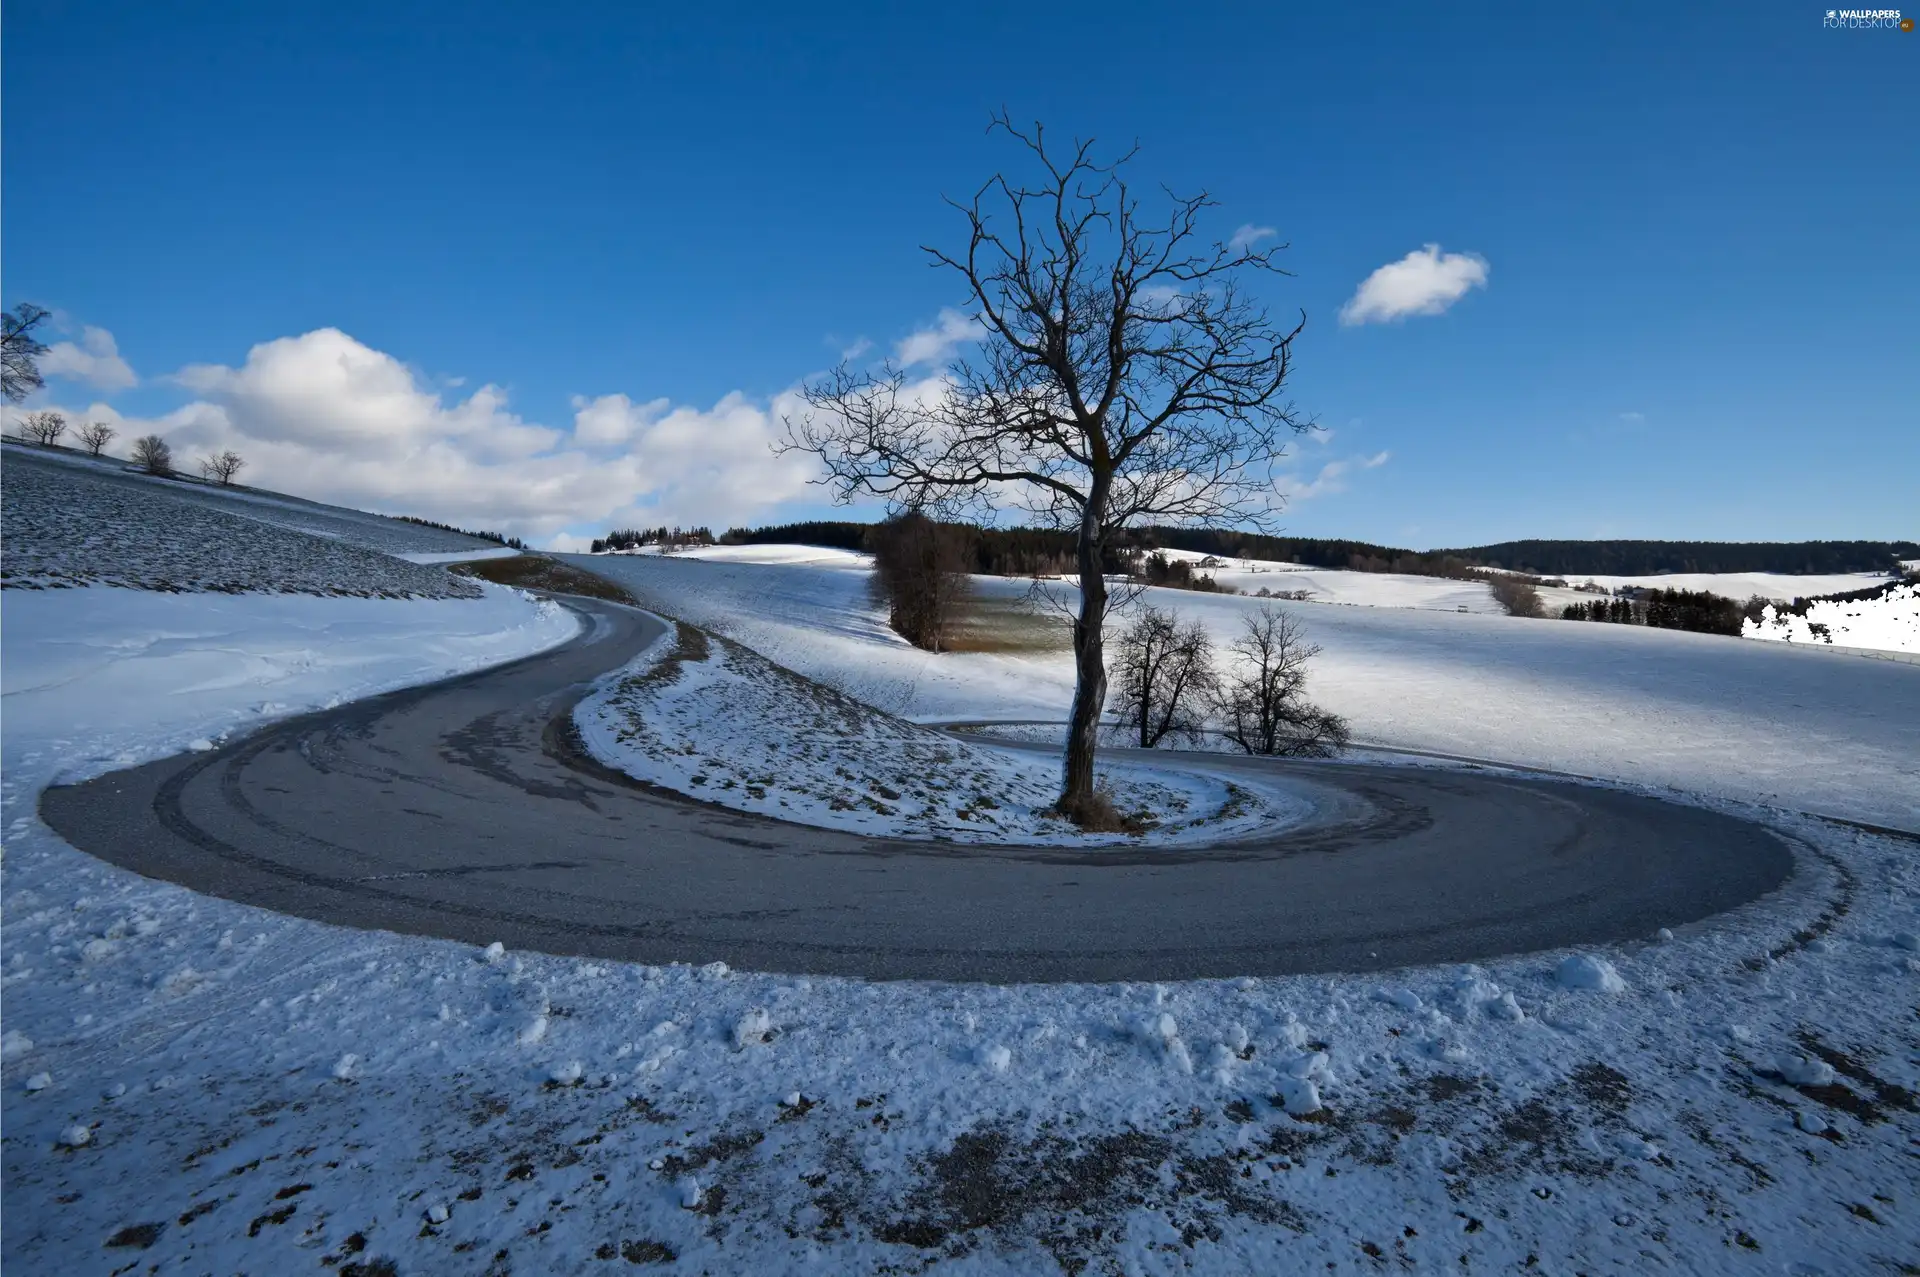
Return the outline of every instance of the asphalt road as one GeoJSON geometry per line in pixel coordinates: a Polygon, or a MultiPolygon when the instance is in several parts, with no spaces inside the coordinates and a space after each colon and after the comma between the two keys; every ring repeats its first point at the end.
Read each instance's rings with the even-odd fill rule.
{"type": "Polygon", "coordinates": [[[551,952],[657,963],[718,961],[755,970],[995,982],[1145,980],[1390,968],[1640,937],[1726,910],[1779,886],[1793,867],[1787,844],[1759,826],[1700,809],[1563,781],[1474,772],[1208,756],[1205,766],[1280,771],[1313,793],[1320,815],[1263,839],[1208,848],[1073,850],[971,846],[868,838],[734,813],[640,785],[585,758],[572,739],[569,711],[595,677],[627,661],[659,633],[658,622],[618,605],[568,598],[589,625],[576,641],[506,666],[286,721],[211,753],[176,757],[43,794],[42,817],[75,846],[128,869],[223,897],[326,922],[551,952]]]}

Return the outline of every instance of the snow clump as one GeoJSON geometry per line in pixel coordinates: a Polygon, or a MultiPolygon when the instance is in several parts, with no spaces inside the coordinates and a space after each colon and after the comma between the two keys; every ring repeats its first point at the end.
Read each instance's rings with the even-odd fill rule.
{"type": "Polygon", "coordinates": [[[734,1025],[732,1036],[736,1049],[745,1050],[748,1046],[765,1043],[771,1031],[772,1025],[770,1014],[764,1008],[753,1008],[744,1013],[734,1025]]]}
{"type": "Polygon", "coordinates": [[[976,1053],[976,1060],[983,1067],[994,1073],[1006,1073],[1011,1061],[1011,1052],[1005,1045],[994,1045],[980,1048],[976,1053]]]}
{"type": "Polygon", "coordinates": [[[1789,1053],[1784,1053],[1777,1058],[1777,1067],[1780,1074],[1789,1084],[1802,1087],[1825,1086],[1834,1082],[1836,1074],[1832,1066],[1819,1058],[1789,1053]]]}
{"type": "Polygon", "coordinates": [[[1568,956],[1557,968],[1557,980],[1561,986],[1571,989],[1594,991],[1611,994],[1620,993],[1626,989],[1626,983],[1608,960],[1592,955],[1581,954],[1568,956]]]}

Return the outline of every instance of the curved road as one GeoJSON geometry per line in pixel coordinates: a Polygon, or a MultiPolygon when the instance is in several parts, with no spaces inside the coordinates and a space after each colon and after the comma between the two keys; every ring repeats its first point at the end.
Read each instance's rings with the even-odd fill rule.
{"type": "Polygon", "coordinates": [[[43,794],[42,817],[74,846],[140,873],[220,896],[323,921],[552,952],[653,962],[723,960],[739,969],[998,982],[1142,980],[1382,968],[1626,939],[1721,912],[1779,886],[1793,867],[1786,843],[1760,827],[1715,813],[1599,788],[1515,776],[1208,756],[1204,766],[1281,772],[1313,791],[1322,815],[1262,840],[1204,849],[1026,849],[873,839],[730,812],[643,786],[586,759],[573,742],[569,711],[595,677],[626,662],[661,632],[657,620],[616,605],[567,598],[588,626],[573,642],[505,666],[279,723],[213,753],[173,758],[43,794]]]}

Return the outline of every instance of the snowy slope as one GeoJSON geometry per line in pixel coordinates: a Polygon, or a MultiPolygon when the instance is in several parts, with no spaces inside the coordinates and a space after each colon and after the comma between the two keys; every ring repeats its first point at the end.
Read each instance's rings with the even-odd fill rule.
{"type": "MultiPolygon", "coordinates": [[[[264,501],[238,498],[224,490],[118,473],[105,467],[8,448],[1,478],[7,543],[2,579],[8,588],[57,588],[96,583],[146,589],[224,592],[261,591],[371,597],[477,598],[473,583],[436,568],[403,561],[390,553],[396,544],[432,547],[447,535],[428,528],[426,539],[392,531],[415,526],[372,517],[340,518],[317,508],[292,511],[264,501]]],[[[473,547],[496,548],[469,538],[454,538],[473,547]]]]}
{"type": "Polygon", "coordinates": [[[1192,773],[1103,765],[1097,780],[1119,811],[1142,824],[1134,833],[1084,834],[1050,810],[1058,793],[1058,761],[1042,755],[968,742],[877,710],[779,667],[740,645],[685,626],[583,699],[573,717],[592,755],[638,779],[733,809],[875,836],[1054,846],[1143,845],[1150,835],[1152,846],[1212,843],[1274,831],[1306,814],[1309,806],[1277,781],[1253,784],[1192,773]]]}
{"type": "MultiPolygon", "coordinates": [[[[1827,656],[1769,644],[1669,631],[1385,607],[1369,608],[1286,603],[1325,651],[1312,666],[1311,696],[1351,719],[1358,740],[1460,754],[1806,809],[1920,830],[1920,667],[1827,656]]],[[[730,565],[658,558],[601,556],[574,560],[618,580],[662,610],[725,633],[789,667],[885,709],[924,721],[961,718],[1064,718],[1073,686],[1065,652],[927,654],[900,641],[867,598],[864,574],[835,569],[730,565]]],[[[1205,620],[1220,641],[1230,640],[1259,599],[1164,590],[1150,592],[1154,604],[1205,620]]],[[[1028,584],[981,577],[976,586],[990,597],[1018,599],[1028,584]]]]}

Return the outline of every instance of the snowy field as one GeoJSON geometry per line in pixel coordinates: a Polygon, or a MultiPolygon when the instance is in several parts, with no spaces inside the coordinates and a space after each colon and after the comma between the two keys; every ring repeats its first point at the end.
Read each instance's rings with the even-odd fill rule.
{"type": "Polygon", "coordinates": [[[245,517],[281,528],[395,554],[450,552],[499,549],[495,542],[421,524],[241,485],[218,486],[191,478],[192,460],[180,459],[190,474],[170,479],[150,477],[123,460],[95,459],[70,451],[22,445],[8,440],[2,449],[7,467],[20,460],[30,465],[59,466],[71,477],[110,485],[162,493],[172,500],[245,517]]]}
{"type": "MultiPolygon", "coordinates": [[[[1920,830],[1920,667],[1674,631],[1402,608],[1283,603],[1324,650],[1310,668],[1309,695],[1350,720],[1360,741],[1534,766],[1920,830]]],[[[571,561],[617,579],[652,607],[728,635],[789,668],[890,712],[922,722],[988,719],[1064,719],[1073,689],[1070,659],[1063,650],[928,655],[897,638],[867,596],[866,573],[859,565],[782,567],[641,556],[571,556],[571,561]]],[[[1259,599],[1157,589],[1151,602],[1206,622],[1218,642],[1230,641],[1259,599]]],[[[1027,583],[980,577],[981,592],[1010,602],[1026,596],[1027,583]]],[[[1042,613],[1033,624],[1061,625],[1058,615],[1042,613]]]]}
{"type": "Polygon", "coordinates": [[[422,527],[418,538],[405,535],[414,526],[365,516],[353,521],[192,485],[118,473],[110,469],[12,447],[5,450],[3,492],[6,551],[0,578],[9,589],[108,585],[167,591],[257,591],[369,597],[478,598],[474,583],[433,567],[405,561],[386,551],[398,541],[430,552],[447,534],[422,527]]]}
{"type": "MultiPolygon", "coordinates": [[[[151,625],[96,644],[84,671],[60,639],[85,617],[20,627],[20,612],[121,592],[80,590],[9,596],[6,671],[44,671],[6,698],[4,983],[5,1269],[10,1273],[146,1271],[594,1273],[653,1263],[690,1272],[1208,1273],[1400,1269],[1857,1273],[1885,1267],[1920,1248],[1911,1160],[1920,1042],[1903,1007],[1920,987],[1913,846],[1790,817],[1775,823],[1809,850],[1791,889],[1733,916],[1600,955],[1552,954],[1379,977],[1207,981],[1170,985],[988,987],[887,984],[584,962],[331,928],[202,897],[100,865],[53,839],[32,815],[38,787],[218,736],[273,706],[287,711],[444,672],[442,612],[474,617],[486,603],[167,596],[157,605],[240,607],[207,651],[303,649],[296,672],[271,685],[213,678],[169,694],[112,669],[152,646],[151,625]],[[46,707],[61,680],[138,690],[84,731],[46,707]]],[[[518,639],[474,633],[468,657],[507,656],[558,636],[522,606],[518,639]]]]}
{"type": "MultiPolygon", "coordinates": [[[[1915,827],[1920,669],[1690,635],[1403,608],[1293,605],[1322,645],[1310,691],[1374,738],[1693,790],[1705,804],[1766,819],[1803,851],[1794,882],[1738,913],[1598,954],[1553,953],[1377,976],[1016,987],[892,984],[588,962],[326,927],[152,883],[72,851],[34,817],[39,788],[215,741],[252,723],[537,650],[574,632],[570,615],[497,588],[474,600],[384,600],[83,589],[5,593],[0,1073],[6,1220],[0,1260],[7,1272],[599,1273],[647,1265],[687,1272],[1176,1273],[1446,1271],[1851,1273],[1896,1270],[1920,1251],[1911,1150],[1920,1130],[1920,1035],[1908,1011],[1920,986],[1920,884],[1915,845],[1753,805],[1760,800],[1915,827]]],[[[921,718],[1060,717],[1069,685],[1057,654],[917,653],[884,630],[855,559],[781,567],[621,556],[581,560],[671,610],[884,708],[921,718]]],[[[1164,594],[1228,636],[1248,599],[1164,594]]]]}
{"type": "Polygon", "coordinates": [[[591,754],[643,781],[738,810],[871,835],[1033,845],[1174,845],[1268,834],[1305,815],[1308,806],[1277,783],[1257,786],[1192,773],[1103,766],[1098,779],[1119,812],[1139,826],[1133,833],[1084,834],[1050,811],[1058,791],[1058,760],[964,741],[881,711],[790,672],[744,647],[684,625],[579,704],[573,717],[591,754]]]}

